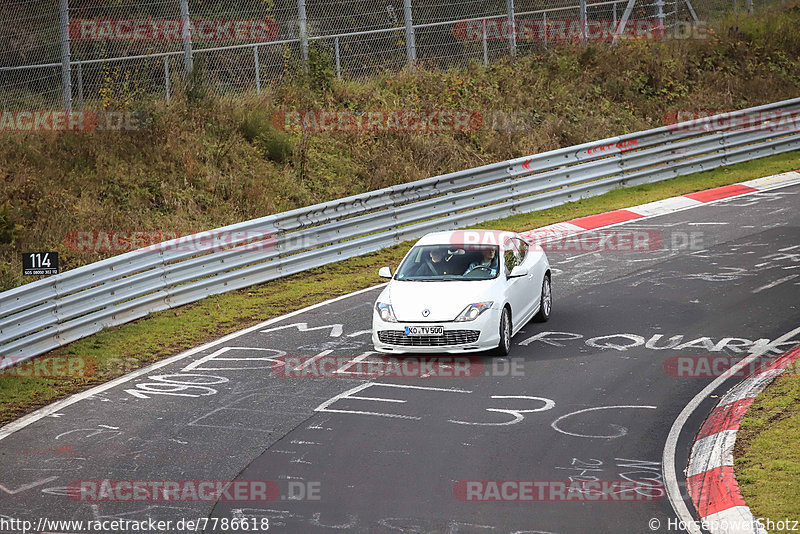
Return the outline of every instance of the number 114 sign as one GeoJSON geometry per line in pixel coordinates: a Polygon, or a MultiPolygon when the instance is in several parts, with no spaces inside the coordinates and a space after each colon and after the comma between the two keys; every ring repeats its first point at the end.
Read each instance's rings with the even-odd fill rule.
{"type": "Polygon", "coordinates": [[[37,252],[33,253],[22,253],[23,275],[53,275],[59,273],[58,256],[58,252],[37,252]]]}

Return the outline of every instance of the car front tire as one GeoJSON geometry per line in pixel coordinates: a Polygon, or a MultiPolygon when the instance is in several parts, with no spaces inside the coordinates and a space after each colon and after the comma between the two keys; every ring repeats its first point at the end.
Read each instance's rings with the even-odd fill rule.
{"type": "Polygon", "coordinates": [[[510,353],[512,327],[510,309],[504,306],[500,319],[499,331],[500,339],[498,346],[495,351],[497,356],[506,356],[510,353]]]}
{"type": "Polygon", "coordinates": [[[534,320],[538,322],[546,322],[550,317],[552,310],[552,290],[550,276],[546,275],[543,281],[540,299],[540,308],[537,314],[535,315],[534,320]]]}

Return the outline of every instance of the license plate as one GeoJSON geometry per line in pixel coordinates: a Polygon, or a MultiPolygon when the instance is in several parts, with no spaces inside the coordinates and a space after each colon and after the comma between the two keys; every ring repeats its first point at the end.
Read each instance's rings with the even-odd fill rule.
{"type": "Polygon", "coordinates": [[[444,331],[443,326],[405,326],[405,335],[410,336],[442,336],[444,331]]]}

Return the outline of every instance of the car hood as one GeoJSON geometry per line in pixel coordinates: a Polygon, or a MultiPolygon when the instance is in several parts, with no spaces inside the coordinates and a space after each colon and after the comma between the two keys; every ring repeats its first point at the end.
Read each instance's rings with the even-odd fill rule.
{"type": "Polygon", "coordinates": [[[385,290],[383,298],[391,304],[398,321],[402,322],[425,321],[451,321],[471,303],[495,300],[489,297],[492,286],[496,280],[488,280],[433,282],[399,281],[393,280],[385,290]],[[422,313],[426,308],[430,313],[426,318],[422,313]]]}

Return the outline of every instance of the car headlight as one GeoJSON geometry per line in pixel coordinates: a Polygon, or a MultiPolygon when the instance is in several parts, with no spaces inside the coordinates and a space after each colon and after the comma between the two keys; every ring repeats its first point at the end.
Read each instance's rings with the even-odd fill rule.
{"type": "Polygon", "coordinates": [[[386,322],[398,322],[395,316],[391,305],[386,303],[377,302],[375,306],[376,311],[381,319],[386,322]]]}
{"type": "Polygon", "coordinates": [[[470,321],[474,320],[485,311],[491,308],[494,302],[483,302],[471,304],[464,309],[456,318],[455,321],[458,322],[470,321]]]}

